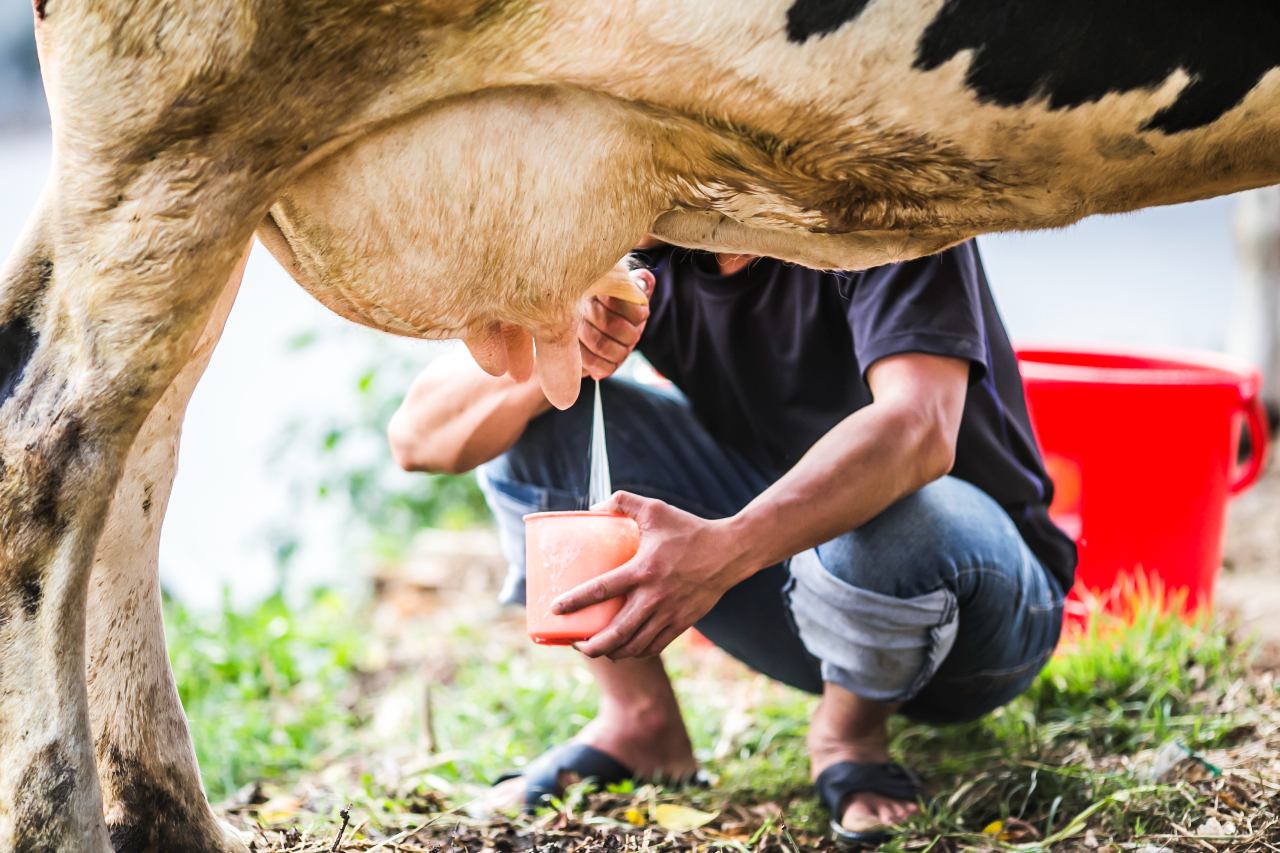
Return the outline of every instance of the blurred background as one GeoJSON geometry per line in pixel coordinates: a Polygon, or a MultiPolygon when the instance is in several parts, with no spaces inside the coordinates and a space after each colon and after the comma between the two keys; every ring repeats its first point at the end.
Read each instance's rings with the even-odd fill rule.
{"type": "MultiPolygon", "coordinates": [[[[397,340],[356,327],[330,314],[293,283],[265,252],[257,248],[222,341],[190,407],[183,438],[180,469],[164,531],[160,563],[166,588],[192,605],[218,600],[225,585],[236,600],[255,600],[284,581],[291,586],[337,585],[365,578],[371,565],[399,558],[419,527],[463,528],[484,521],[484,510],[468,480],[404,475],[394,468],[382,437],[382,425],[415,372],[446,345],[397,340]]],[[[1118,217],[1096,218],[1064,231],[983,238],[980,242],[999,304],[1015,340],[1169,345],[1224,349],[1240,270],[1231,236],[1235,199],[1225,198],[1118,217]]],[[[5,3],[0,17],[0,246],[12,246],[42,186],[49,163],[49,136],[27,6],[5,3]]]]}

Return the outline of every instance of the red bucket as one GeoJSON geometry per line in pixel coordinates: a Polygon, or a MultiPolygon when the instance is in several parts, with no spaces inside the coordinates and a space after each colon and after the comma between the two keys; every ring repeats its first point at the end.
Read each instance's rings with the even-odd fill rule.
{"type": "Polygon", "coordinates": [[[1212,353],[1107,351],[1027,348],[1018,351],[1033,427],[1057,491],[1049,514],[1077,542],[1080,558],[1076,583],[1068,603],[1068,618],[1080,626],[1093,606],[1123,613],[1127,610],[1126,592],[1139,588],[1160,590],[1167,604],[1189,616],[1211,605],[1215,580],[1220,567],[1227,498],[1246,490],[1262,472],[1268,433],[1260,395],[1261,379],[1258,370],[1242,362],[1212,353]],[[1237,462],[1243,426],[1247,424],[1253,444],[1252,456],[1242,464],[1237,462]]]}

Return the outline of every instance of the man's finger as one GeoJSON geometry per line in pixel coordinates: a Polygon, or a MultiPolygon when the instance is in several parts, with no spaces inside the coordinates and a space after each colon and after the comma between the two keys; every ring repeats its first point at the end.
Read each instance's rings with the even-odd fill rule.
{"type": "Polygon", "coordinates": [[[638,630],[634,634],[631,639],[610,655],[611,659],[635,658],[643,656],[645,651],[653,645],[658,638],[667,628],[667,622],[656,615],[651,618],[638,630]]]}
{"type": "Polygon", "coordinates": [[[623,333],[627,327],[633,329],[642,325],[649,319],[650,311],[648,305],[629,303],[613,297],[605,297],[593,300],[587,311],[593,320],[612,333],[623,333]]]}
{"type": "Polygon", "coordinates": [[[583,321],[579,329],[579,340],[588,350],[613,363],[620,363],[626,358],[630,351],[629,345],[608,335],[588,319],[583,321]]]}
{"type": "Polygon", "coordinates": [[[609,377],[618,369],[618,365],[603,359],[583,346],[581,348],[584,372],[595,379],[603,379],[609,377]]]}
{"type": "Polygon", "coordinates": [[[633,637],[649,619],[651,608],[638,601],[630,601],[609,624],[588,641],[576,644],[578,650],[589,657],[609,656],[613,654],[633,637]]]}
{"type": "Polygon", "coordinates": [[[652,297],[654,291],[656,287],[656,278],[651,270],[642,268],[633,270],[630,273],[632,279],[641,287],[647,297],[652,297]]]}
{"type": "Polygon", "coordinates": [[[647,507],[653,500],[623,491],[618,491],[602,502],[592,507],[592,511],[612,512],[628,516],[640,522],[639,516],[645,514],[647,507]]]}
{"type": "Polygon", "coordinates": [[[601,331],[624,344],[634,343],[638,338],[641,330],[650,315],[647,307],[610,299],[604,300],[596,299],[591,302],[583,313],[584,317],[601,331]]]}
{"type": "Polygon", "coordinates": [[[685,631],[675,626],[669,626],[658,636],[657,640],[639,654],[637,657],[654,657],[659,655],[685,631]]]}
{"type": "Polygon", "coordinates": [[[564,593],[552,602],[551,609],[553,614],[562,615],[578,611],[585,607],[623,595],[635,588],[638,584],[637,572],[633,562],[629,562],[616,569],[611,570],[564,593]]]}

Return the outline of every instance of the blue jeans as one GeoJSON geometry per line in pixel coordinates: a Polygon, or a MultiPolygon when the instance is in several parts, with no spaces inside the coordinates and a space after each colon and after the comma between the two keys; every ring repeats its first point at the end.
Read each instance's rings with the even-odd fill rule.
{"type": "MultiPolygon", "coordinates": [[[[897,502],[862,526],[755,575],[729,590],[696,627],[712,642],[753,669],[799,689],[817,693],[826,680],[865,698],[903,704],[903,714],[929,722],[958,722],[978,718],[1023,693],[1047,662],[1059,640],[1064,592],[1027,547],[1003,509],[977,487],[948,476],[897,502]]],[[[704,518],[720,518],[734,514],[777,479],[706,433],[680,394],[613,379],[604,382],[604,403],[613,488],[656,498],[704,518]]],[[[534,420],[511,450],[479,469],[479,480],[494,514],[511,571],[503,598],[523,603],[524,513],[585,508],[591,423],[591,389],[585,384],[578,404],[566,412],[553,411],[534,420]]]]}

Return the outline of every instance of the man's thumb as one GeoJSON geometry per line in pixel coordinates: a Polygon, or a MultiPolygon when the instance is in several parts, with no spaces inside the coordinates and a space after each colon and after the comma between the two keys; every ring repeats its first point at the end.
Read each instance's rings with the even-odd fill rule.
{"type": "Polygon", "coordinates": [[[656,284],[656,280],[652,272],[647,269],[639,269],[630,271],[630,276],[640,289],[645,293],[646,297],[652,297],[656,284]]]}
{"type": "Polygon", "coordinates": [[[593,507],[593,511],[616,513],[634,518],[638,514],[646,499],[625,491],[616,491],[609,498],[593,507]]]}

